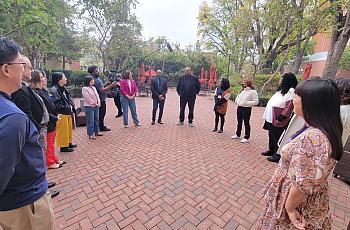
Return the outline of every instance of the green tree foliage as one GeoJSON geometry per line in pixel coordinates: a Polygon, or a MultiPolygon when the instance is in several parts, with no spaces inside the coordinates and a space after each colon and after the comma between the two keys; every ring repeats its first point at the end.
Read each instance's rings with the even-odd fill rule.
{"type": "Polygon", "coordinates": [[[269,72],[273,71],[274,63],[280,55],[285,56],[285,52],[291,50],[290,47],[297,47],[294,63],[296,63],[295,70],[299,68],[305,50],[307,49],[310,38],[316,33],[327,20],[330,10],[327,0],[320,1],[310,0],[269,0],[265,1],[251,0],[214,0],[211,6],[206,3],[202,4],[198,17],[199,21],[199,25],[198,32],[208,49],[213,49],[219,52],[224,56],[231,59],[235,72],[240,73],[244,62],[248,61],[252,63],[262,72],[269,72]]]}
{"type": "Polygon", "coordinates": [[[23,0],[19,1],[7,0],[2,0],[0,3],[1,12],[0,13],[0,31],[2,36],[7,36],[12,38],[19,42],[25,49],[25,52],[33,62],[36,67],[38,64],[38,60],[44,56],[47,53],[58,49],[58,42],[57,38],[62,34],[62,26],[66,17],[69,15],[69,6],[64,1],[56,0],[47,1],[43,0],[23,0]]]}

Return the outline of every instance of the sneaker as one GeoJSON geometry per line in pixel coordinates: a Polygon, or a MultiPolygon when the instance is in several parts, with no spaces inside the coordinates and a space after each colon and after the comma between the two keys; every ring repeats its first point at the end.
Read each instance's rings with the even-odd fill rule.
{"type": "Polygon", "coordinates": [[[158,121],[159,124],[165,124],[161,121],[158,121]]]}
{"type": "Polygon", "coordinates": [[[219,133],[223,133],[223,130],[221,129],[217,132],[219,133]]]}
{"type": "Polygon", "coordinates": [[[89,139],[96,139],[95,135],[91,135],[90,137],[89,135],[89,139]]]}
{"type": "Polygon", "coordinates": [[[129,125],[124,125],[125,128],[129,128],[129,125]]]}
{"type": "Polygon", "coordinates": [[[151,125],[154,125],[155,123],[155,121],[153,121],[152,120],[151,125]]]}
{"type": "Polygon", "coordinates": [[[239,142],[244,143],[249,143],[249,140],[244,138],[239,142]]]}
{"type": "Polygon", "coordinates": [[[136,126],[141,126],[141,123],[137,123],[137,124],[134,125],[136,126]]]}
{"type": "Polygon", "coordinates": [[[217,132],[217,130],[219,129],[215,128],[211,131],[213,132],[217,132]]]}
{"type": "Polygon", "coordinates": [[[69,148],[76,148],[78,146],[75,144],[70,143],[69,146],[69,148]]]}
{"type": "Polygon", "coordinates": [[[96,136],[102,136],[104,135],[100,132],[99,132],[94,135],[96,136]]]}
{"type": "Polygon", "coordinates": [[[230,137],[232,138],[230,139],[240,139],[240,137],[236,135],[234,135],[230,137]]]}
{"type": "Polygon", "coordinates": [[[177,124],[179,126],[185,125],[184,124],[184,122],[179,121],[177,124]]]}
{"type": "Polygon", "coordinates": [[[193,122],[189,123],[189,127],[194,127],[193,123],[191,123],[193,122]]]}

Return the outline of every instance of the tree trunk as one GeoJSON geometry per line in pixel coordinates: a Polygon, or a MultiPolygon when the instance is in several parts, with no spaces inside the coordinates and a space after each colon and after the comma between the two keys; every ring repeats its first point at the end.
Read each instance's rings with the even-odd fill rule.
{"type": "Polygon", "coordinates": [[[346,16],[342,16],[342,12],[341,7],[337,7],[337,11],[335,17],[332,34],[332,39],[327,58],[325,66],[323,72],[322,77],[328,79],[334,79],[338,70],[340,59],[349,40],[350,36],[350,2],[348,2],[346,13],[347,12],[346,16]],[[338,27],[341,26],[341,28],[338,27]]]}
{"type": "Polygon", "coordinates": [[[297,48],[297,52],[295,57],[293,67],[293,71],[292,69],[293,74],[297,75],[299,72],[300,67],[303,60],[303,58],[305,51],[306,47],[307,47],[310,40],[311,36],[308,36],[305,40],[303,46],[302,46],[298,44],[297,48]]]}

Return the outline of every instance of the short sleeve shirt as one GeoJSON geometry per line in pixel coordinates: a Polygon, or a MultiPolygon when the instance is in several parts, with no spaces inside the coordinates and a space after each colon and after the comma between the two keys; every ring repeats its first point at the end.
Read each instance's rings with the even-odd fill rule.
{"type": "Polygon", "coordinates": [[[104,87],[103,81],[98,77],[99,78],[94,78],[95,82],[94,85],[99,95],[100,100],[102,101],[106,101],[106,92],[105,94],[102,90],[104,87]]]}

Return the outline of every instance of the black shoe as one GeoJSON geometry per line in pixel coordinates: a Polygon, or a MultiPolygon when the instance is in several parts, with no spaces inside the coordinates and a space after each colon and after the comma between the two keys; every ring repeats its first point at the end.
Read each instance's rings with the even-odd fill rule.
{"type": "Polygon", "coordinates": [[[122,112],[121,114],[117,114],[116,117],[117,118],[118,118],[122,116],[123,116],[122,112]]]}
{"type": "Polygon", "coordinates": [[[65,147],[61,147],[60,150],[60,152],[72,152],[75,150],[73,148],[65,147]]]}
{"type": "Polygon", "coordinates": [[[265,151],[261,153],[261,155],[266,156],[272,156],[273,155],[272,151],[268,149],[269,150],[265,150],[265,151]]]}
{"type": "Polygon", "coordinates": [[[153,121],[152,120],[151,125],[154,125],[155,123],[155,121],[153,121]]]}
{"type": "Polygon", "coordinates": [[[165,124],[161,121],[158,121],[159,124],[165,124]]]}
{"type": "Polygon", "coordinates": [[[78,146],[75,144],[70,143],[68,147],[71,148],[76,148],[78,146]]]}
{"type": "Polygon", "coordinates": [[[59,191],[55,191],[54,190],[50,191],[51,198],[53,198],[57,196],[57,194],[58,196],[60,192],[59,191]]]}
{"type": "Polygon", "coordinates": [[[104,127],[99,130],[102,132],[110,131],[112,130],[106,127],[104,127]]]}
{"type": "Polygon", "coordinates": [[[223,133],[223,130],[221,129],[217,132],[219,133],[223,133]]]}
{"type": "Polygon", "coordinates": [[[218,131],[217,130],[217,128],[215,128],[211,131],[214,132],[218,131]]]}
{"type": "Polygon", "coordinates": [[[268,161],[278,163],[280,159],[280,156],[276,154],[276,155],[271,156],[267,157],[267,159],[268,161]]]}
{"type": "Polygon", "coordinates": [[[54,182],[48,182],[48,188],[51,188],[55,186],[57,184],[54,182]]]}

